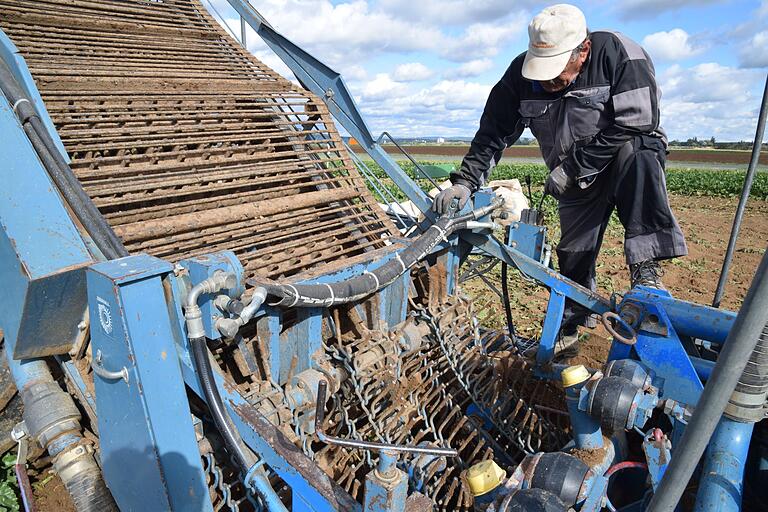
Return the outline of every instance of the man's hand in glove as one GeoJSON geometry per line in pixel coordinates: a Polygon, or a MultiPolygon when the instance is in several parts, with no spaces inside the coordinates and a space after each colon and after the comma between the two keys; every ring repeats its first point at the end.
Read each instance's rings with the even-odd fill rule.
{"type": "Polygon", "coordinates": [[[575,185],[575,180],[566,174],[561,165],[552,170],[550,173],[544,186],[545,192],[556,198],[558,198],[564,194],[568,189],[575,185]]]}
{"type": "Polygon", "coordinates": [[[442,191],[435,197],[432,208],[435,212],[441,215],[445,214],[448,210],[453,200],[458,198],[458,206],[457,211],[462,209],[465,205],[470,197],[471,193],[470,189],[464,185],[460,184],[455,184],[450,187],[442,191]]]}

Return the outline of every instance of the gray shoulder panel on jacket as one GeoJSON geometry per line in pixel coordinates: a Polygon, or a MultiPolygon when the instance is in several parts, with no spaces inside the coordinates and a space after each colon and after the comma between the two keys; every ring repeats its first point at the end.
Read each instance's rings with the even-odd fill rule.
{"type": "Polygon", "coordinates": [[[651,100],[650,88],[646,87],[639,88],[616,94],[612,98],[615,114],[615,119],[616,123],[622,126],[639,128],[652,125],[653,121],[653,106],[651,100]]]}
{"type": "Polygon", "coordinates": [[[605,31],[612,34],[618,38],[622,44],[628,56],[629,60],[647,60],[646,54],[641,46],[625,35],[619,32],[611,31],[605,31]]]}

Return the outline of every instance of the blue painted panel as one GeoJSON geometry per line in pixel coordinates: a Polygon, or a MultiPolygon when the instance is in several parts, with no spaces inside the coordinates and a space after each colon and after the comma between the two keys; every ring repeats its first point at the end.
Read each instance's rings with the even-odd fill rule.
{"type": "Polygon", "coordinates": [[[13,342],[15,358],[29,358],[64,353],[68,350],[77,335],[77,324],[82,320],[86,302],[84,268],[93,261],[78,231],[4,96],[0,95],[0,152],[4,164],[0,170],[0,285],[4,291],[0,296],[0,327],[4,330],[6,338],[13,342]]]}
{"type": "Polygon", "coordinates": [[[0,193],[0,218],[2,228],[13,243],[16,251],[23,262],[27,275],[34,279],[52,274],[63,268],[78,266],[90,261],[90,256],[61,199],[6,99],[0,95],[0,154],[3,160],[0,193]]]}
{"type": "Polygon", "coordinates": [[[507,245],[519,251],[537,262],[541,262],[543,258],[543,254],[546,232],[546,227],[533,225],[520,222],[510,224],[509,235],[507,241],[507,245]]]}
{"type": "Polygon", "coordinates": [[[94,315],[91,334],[94,354],[99,349],[103,355],[103,367],[113,371],[125,367],[129,373],[129,382],[93,376],[96,392],[102,461],[105,478],[120,508],[126,510],[212,510],[187,400],[186,392],[172,332],[178,327],[169,316],[161,276],[173,269],[169,263],[144,255],[94,265],[88,272],[89,308],[94,315]]]}
{"type": "Polygon", "coordinates": [[[390,328],[406,320],[408,301],[408,295],[410,284],[410,273],[405,273],[393,283],[380,292],[379,299],[380,317],[386,324],[390,328]]]}
{"type": "MultiPolygon", "coordinates": [[[[258,320],[257,328],[259,337],[264,340],[267,345],[270,375],[274,382],[280,382],[282,361],[281,358],[281,338],[280,334],[282,319],[282,314],[278,308],[266,307],[266,316],[258,320]]],[[[290,354],[286,364],[290,365],[290,354]]]]}
{"type": "MultiPolygon", "coordinates": [[[[656,377],[663,381],[660,397],[664,399],[670,398],[688,405],[695,407],[703,389],[703,385],[695,369],[664,309],[648,304],[646,313],[657,315],[661,325],[668,325],[668,331],[667,336],[642,331],[638,334],[637,341],[633,348],[641,362],[656,373],[656,377]]],[[[620,342],[614,341],[614,345],[620,342]]]]}
{"type": "Polygon", "coordinates": [[[322,350],[322,315],[324,310],[320,308],[300,308],[296,309],[297,322],[279,335],[279,378],[278,382],[282,385],[288,382],[289,378],[313,366],[312,357],[322,350]]]}
{"type": "Polygon", "coordinates": [[[736,318],[736,313],[726,310],[718,309],[673,298],[667,291],[642,287],[638,287],[627,294],[623,300],[633,300],[645,303],[654,303],[663,307],[676,331],[681,335],[707,340],[716,343],[724,343],[736,318]]]}

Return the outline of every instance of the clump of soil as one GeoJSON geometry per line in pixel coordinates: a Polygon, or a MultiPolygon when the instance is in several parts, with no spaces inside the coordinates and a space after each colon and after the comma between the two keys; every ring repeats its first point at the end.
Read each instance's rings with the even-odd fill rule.
{"type": "Polygon", "coordinates": [[[33,487],[33,493],[36,509],[41,512],[76,512],[76,509],[67,490],[59,477],[51,471],[47,471],[39,475],[35,476],[30,475],[31,482],[33,487]]]}

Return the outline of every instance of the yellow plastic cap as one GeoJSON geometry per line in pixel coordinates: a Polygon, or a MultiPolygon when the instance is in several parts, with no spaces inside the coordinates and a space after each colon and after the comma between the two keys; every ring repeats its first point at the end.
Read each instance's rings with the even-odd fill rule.
{"type": "Polygon", "coordinates": [[[479,496],[487,493],[498,487],[506,476],[506,472],[501,468],[492,460],[486,460],[471,466],[468,470],[466,476],[471,491],[474,496],[479,496]]]}
{"type": "Polygon", "coordinates": [[[563,386],[567,388],[584,382],[589,379],[591,375],[584,365],[578,365],[576,366],[572,366],[567,368],[562,371],[561,375],[563,386]]]}

